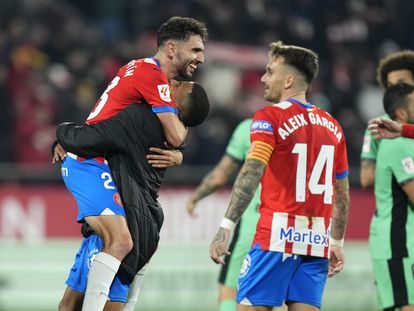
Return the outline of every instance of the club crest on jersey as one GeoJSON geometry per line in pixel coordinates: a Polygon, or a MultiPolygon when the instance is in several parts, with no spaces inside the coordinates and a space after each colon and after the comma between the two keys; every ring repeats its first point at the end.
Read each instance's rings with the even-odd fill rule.
{"type": "Polygon", "coordinates": [[[116,204],[117,204],[122,207],[123,206],[121,198],[119,194],[120,193],[115,193],[113,196],[113,198],[116,204]]]}
{"type": "Polygon", "coordinates": [[[250,268],[251,264],[251,258],[249,254],[247,254],[244,258],[241,269],[239,277],[241,278],[245,276],[248,272],[250,268]]]}
{"type": "Polygon", "coordinates": [[[167,84],[160,84],[162,85],[157,85],[157,86],[159,93],[161,99],[166,102],[170,102],[172,101],[170,97],[170,92],[169,85],[167,84]]]}
{"type": "Polygon", "coordinates": [[[99,252],[100,251],[96,248],[95,248],[90,251],[89,250],[87,261],[87,265],[89,269],[90,269],[93,262],[96,256],[99,252]]]}
{"type": "Polygon", "coordinates": [[[269,134],[273,135],[273,128],[271,123],[265,120],[256,120],[258,121],[254,121],[251,126],[251,133],[260,133],[269,134]]]}
{"type": "Polygon", "coordinates": [[[405,172],[405,173],[410,174],[414,173],[414,162],[412,157],[406,157],[401,160],[402,165],[405,172]]]}

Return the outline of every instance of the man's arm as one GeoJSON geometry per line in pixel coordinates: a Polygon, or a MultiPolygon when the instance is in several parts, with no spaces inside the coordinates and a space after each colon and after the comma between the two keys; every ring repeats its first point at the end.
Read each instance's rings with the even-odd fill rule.
{"type": "Polygon", "coordinates": [[[414,138],[414,126],[407,124],[402,124],[392,120],[386,119],[373,119],[368,122],[369,124],[368,128],[371,132],[375,139],[391,139],[396,138],[402,136],[412,138],[414,138]]]}
{"type": "Polygon", "coordinates": [[[360,164],[360,182],[363,189],[366,189],[374,186],[375,178],[375,160],[362,158],[360,164]]]}
{"type": "Polygon", "coordinates": [[[174,148],[179,148],[183,144],[185,139],[187,135],[187,129],[175,113],[169,112],[164,112],[160,113],[156,113],[162,125],[166,139],[170,146],[174,148]]]}
{"type": "Polygon", "coordinates": [[[331,277],[339,272],[343,269],[344,262],[343,241],[348,220],[349,208],[349,181],[347,177],[335,180],[334,199],[332,215],[332,223],[330,233],[330,264],[328,276],[331,277]]]}
{"type": "Polygon", "coordinates": [[[74,123],[63,123],[59,125],[56,131],[56,136],[59,143],[65,150],[87,158],[99,156],[103,156],[106,151],[111,150],[123,150],[125,145],[125,135],[124,128],[118,119],[109,119],[93,125],[78,125],[74,123]]]}
{"type": "Polygon", "coordinates": [[[407,195],[409,199],[413,204],[414,202],[414,179],[410,179],[412,180],[407,181],[401,185],[403,190],[407,195]]]}
{"type": "Polygon", "coordinates": [[[196,216],[195,210],[197,202],[203,198],[213,193],[224,186],[228,181],[231,176],[238,170],[240,166],[240,162],[228,155],[226,153],[221,159],[217,165],[203,178],[202,182],[195,190],[192,194],[188,201],[186,207],[188,212],[192,217],[196,216]]]}
{"type": "Polygon", "coordinates": [[[229,253],[227,248],[232,227],[226,225],[233,223],[233,225],[238,222],[244,212],[248,206],[255,193],[267,166],[266,162],[253,158],[247,158],[236,179],[233,189],[229,206],[225,214],[225,218],[226,224],[222,224],[219,229],[210,246],[210,256],[213,261],[217,263],[224,264],[223,260],[220,257],[229,253]]]}

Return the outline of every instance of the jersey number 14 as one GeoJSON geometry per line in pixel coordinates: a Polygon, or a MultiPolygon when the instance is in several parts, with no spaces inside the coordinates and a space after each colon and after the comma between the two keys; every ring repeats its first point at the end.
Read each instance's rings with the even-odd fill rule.
{"type": "Polygon", "coordinates": [[[296,202],[305,202],[306,196],[306,188],[307,184],[311,194],[318,195],[324,194],[324,204],[332,204],[333,190],[332,180],[334,156],[334,146],[330,145],[322,145],[318,155],[312,169],[308,184],[307,181],[307,173],[309,168],[307,166],[307,144],[301,143],[296,143],[291,153],[298,154],[298,158],[296,178],[296,202]],[[319,184],[323,171],[325,171],[325,180],[323,184],[319,184]]]}

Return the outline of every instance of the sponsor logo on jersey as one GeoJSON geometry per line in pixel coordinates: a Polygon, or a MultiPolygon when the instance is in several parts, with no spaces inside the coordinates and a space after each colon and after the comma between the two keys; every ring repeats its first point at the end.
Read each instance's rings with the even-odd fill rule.
{"type": "Polygon", "coordinates": [[[167,84],[162,84],[157,86],[159,93],[160,97],[163,101],[170,102],[172,101],[170,97],[170,92],[169,85],[167,84]]]}
{"type": "Polygon", "coordinates": [[[113,200],[114,198],[115,203],[122,207],[123,206],[121,198],[118,192],[113,195],[113,200]]]}
{"type": "Polygon", "coordinates": [[[273,128],[271,123],[265,120],[257,120],[253,122],[251,126],[251,133],[262,133],[269,134],[273,135],[273,128]]]}
{"type": "Polygon", "coordinates": [[[362,150],[365,154],[366,153],[370,152],[371,141],[371,137],[370,135],[366,135],[365,137],[364,135],[362,150]]]}
{"type": "Polygon", "coordinates": [[[89,250],[87,261],[87,265],[90,270],[92,264],[94,260],[94,259],[99,252],[100,251],[96,248],[95,248],[90,251],[89,250]]]}
{"type": "Polygon", "coordinates": [[[295,231],[294,228],[290,227],[285,230],[285,228],[281,228],[280,231],[280,237],[279,235],[280,240],[286,240],[289,242],[295,242],[315,245],[319,245],[328,246],[328,236],[327,234],[323,234],[317,233],[312,230],[308,230],[304,232],[299,231],[295,231]]]}
{"type": "Polygon", "coordinates": [[[410,174],[414,173],[414,165],[413,158],[411,157],[406,157],[401,160],[402,165],[405,172],[405,173],[410,174]]]}
{"type": "Polygon", "coordinates": [[[240,278],[245,277],[248,272],[250,268],[251,264],[251,258],[249,254],[246,254],[243,261],[240,273],[240,278]]]}

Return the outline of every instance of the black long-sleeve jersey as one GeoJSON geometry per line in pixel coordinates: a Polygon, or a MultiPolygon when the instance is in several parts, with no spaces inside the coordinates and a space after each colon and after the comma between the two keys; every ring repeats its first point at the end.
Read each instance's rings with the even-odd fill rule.
{"type": "Polygon", "coordinates": [[[114,180],[122,199],[130,232],[134,243],[133,249],[123,261],[118,274],[124,281],[132,282],[135,275],[149,260],[155,252],[159,239],[159,233],[164,219],[163,212],[157,201],[159,188],[165,173],[165,169],[154,168],[148,164],[146,157],[149,152],[149,147],[155,147],[164,148],[165,136],[159,119],[152,111],[150,106],[146,104],[131,104],[117,115],[111,118],[92,125],[68,123],[61,124],[56,130],[57,140],[65,150],[72,152],[82,157],[90,158],[104,155],[111,169],[114,180]]]}

